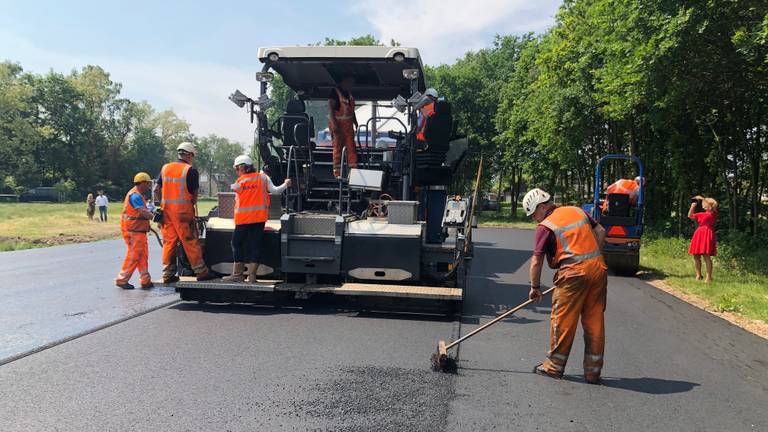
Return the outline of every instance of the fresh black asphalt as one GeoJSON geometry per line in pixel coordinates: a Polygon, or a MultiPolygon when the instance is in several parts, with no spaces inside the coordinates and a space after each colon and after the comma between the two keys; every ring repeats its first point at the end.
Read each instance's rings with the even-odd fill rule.
{"type": "MultiPolygon", "coordinates": [[[[768,431],[768,342],[632,278],[610,278],[607,314],[607,346],[603,386],[585,385],[580,376],[582,344],[578,336],[563,380],[554,380],[529,373],[547,351],[549,300],[523,311],[467,341],[460,349],[458,375],[430,372],[428,363],[437,341],[465,333],[506,308],[522,302],[527,294],[527,267],[532,239],[531,231],[495,229],[476,230],[476,256],[461,322],[424,316],[346,312],[324,305],[304,309],[182,303],[166,307],[0,366],[0,430],[147,431],[219,430],[466,431],[496,430],[631,431],[641,430],[720,431],[768,431]]],[[[81,296],[73,286],[68,300],[49,295],[35,300],[13,299],[25,292],[0,285],[11,305],[0,306],[34,329],[22,334],[4,320],[0,329],[3,342],[10,330],[36,340],[25,347],[46,339],[35,334],[67,322],[19,308],[41,308],[54,316],[81,296]]],[[[86,252],[107,242],[80,246],[82,257],[105,259],[114,270],[102,274],[98,289],[104,306],[126,295],[110,285],[122,253],[86,252]]],[[[45,263],[72,249],[51,248],[13,257],[24,262],[45,263]]],[[[0,272],[16,271],[6,265],[5,254],[0,254],[0,272]]],[[[72,257],[71,267],[88,265],[72,257]]],[[[141,303],[139,310],[150,308],[150,303],[141,303]]]]}

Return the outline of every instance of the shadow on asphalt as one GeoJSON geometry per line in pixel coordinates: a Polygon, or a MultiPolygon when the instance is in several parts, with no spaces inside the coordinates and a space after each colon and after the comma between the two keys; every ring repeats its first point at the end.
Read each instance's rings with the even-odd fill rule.
{"type": "Polygon", "coordinates": [[[344,315],[354,318],[391,319],[402,320],[448,322],[455,320],[454,315],[448,315],[395,311],[379,311],[361,310],[349,307],[342,307],[338,304],[331,302],[324,302],[320,304],[306,305],[257,305],[234,303],[209,303],[181,302],[169,308],[181,311],[193,311],[216,314],[232,314],[262,316],[294,314],[311,315],[344,315]]]}
{"type": "MultiPolygon", "coordinates": [[[[511,284],[503,283],[484,277],[473,277],[463,305],[462,323],[476,323],[479,317],[495,317],[506,311],[523,303],[528,300],[529,285],[520,284],[511,284]]],[[[525,308],[536,313],[549,315],[551,308],[551,303],[548,297],[541,302],[525,308]]],[[[541,320],[523,318],[513,316],[504,321],[526,324],[540,322],[541,320]]]]}
{"type": "MultiPolygon", "coordinates": [[[[627,378],[603,377],[600,384],[605,387],[656,395],[682,393],[690,391],[694,388],[700,386],[700,384],[686,381],[670,380],[646,377],[642,378],[627,378]]],[[[458,371],[488,372],[497,373],[534,375],[531,371],[510,370],[466,367],[459,365],[458,371]]],[[[566,381],[581,384],[587,385],[582,376],[572,375],[565,375],[562,380],[566,381]]],[[[543,379],[551,379],[553,378],[541,377],[543,379]]]]}
{"type": "Polygon", "coordinates": [[[690,391],[701,384],[684,381],[662,379],[645,377],[641,378],[611,378],[602,378],[602,385],[606,387],[621,389],[641,393],[657,395],[681,393],[690,391]]]}

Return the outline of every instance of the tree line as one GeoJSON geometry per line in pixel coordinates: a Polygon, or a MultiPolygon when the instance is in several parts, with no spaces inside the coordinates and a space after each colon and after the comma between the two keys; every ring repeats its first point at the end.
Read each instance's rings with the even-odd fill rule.
{"type": "MultiPolygon", "coordinates": [[[[454,64],[427,68],[428,82],[450,100],[461,131],[469,137],[475,148],[474,161],[482,152],[491,163],[486,167],[486,187],[510,187],[515,209],[526,187],[541,186],[570,202],[591,201],[595,164],[601,156],[615,152],[639,156],[647,165],[647,221],[658,230],[679,234],[689,224],[683,223],[690,197],[702,192],[721,201],[721,227],[755,236],[766,232],[768,181],[768,104],[768,3],[763,0],[699,1],[565,0],[557,15],[555,25],[545,33],[516,36],[497,36],[492,47],[468,53],[454,64]]],[[[634,175],[628,165],[611,164],[604,180],[610,183],[618,177],[634,175]]],[[[467,172],[477,164],[467,164],[467,172]]]]}
{"type": "Polygon", "coordinates": [[[82,199],[86,193],[102,189],[114,198],[120,197],[131,187],[134,174],[142,170],[154,177],[165,162],[174,158],[176,146],[183,141],[195,142],[198,152],[194,163],[202,173],[207,173],[210,183],[215,177],[229,181],[232,176],[231,164],[234,157],[245,152],[241,144],[216,135],[199,137],[190,132],[190,124],[171,110],[157,111],[146,101],[134,101],[121,96],[121,84],[112,81],[108,72],[97,66],[87,66],[66,74],[54,72],[39,74],[24,71],[21,65],[7,61],[0,64],[0,193],[18,193],[37,186],[53,186],[69,199],[82,199]]]}

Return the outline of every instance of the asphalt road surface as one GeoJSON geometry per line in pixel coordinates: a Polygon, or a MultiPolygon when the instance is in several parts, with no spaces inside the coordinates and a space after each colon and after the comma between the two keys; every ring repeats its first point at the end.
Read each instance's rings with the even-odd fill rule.
{"type": "MultiPolygon", "coordinates": [[[[128,291],[115,288],[113,281],[120,269],[126,249],[123,240],[112,240],[93,243],[0,253],[0,360],[0,364],[16,357],[80,334],[168,303],[178,298],[172,289],[137,290],[128,291]]],[[[161,275],[160,248],[155,239],[150,237],[150,273],[157,278],[161,275]]],[[[133,283],[138,286],[138,274],[134,274],[133,283]]]]}
{"type": "MultiPolygon", "coordinates": [[[[298,309],[180,303],[151,312],[0,366],[0,431],[55,430],[100,431],[111,430],[316,430],[479,431],[483,430],[634,431],[639,430],[722,431],[768,431],[768,342],[632,278],[610,278],[607,314],[607,346],[603,386],[586,385],[580,377],[582,343],[578,337],[563,381],[531,374],[547,349],[549,301],[531,307],[466,342],[460,349],[458,375],[431,373],[428,361],[437,341],[467,332],[505,308],[523,301],[527,293],[527,264],[532,236],[531,231],[484,229],[476,231],[476,256],[462,322],[406,315],[341,312],[327,306],[298,309]]],[[[43,252],[52,260],[57,249],[30,252],[24,259],[41,261],[43,252]]]]}

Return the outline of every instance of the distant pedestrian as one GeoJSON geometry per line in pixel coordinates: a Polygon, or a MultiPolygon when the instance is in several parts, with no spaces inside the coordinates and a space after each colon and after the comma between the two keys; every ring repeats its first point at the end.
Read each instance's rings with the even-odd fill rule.
{"type": "Polygon", "coordinates": [[[717,211],[718,205],[717,201],[711,198],[705,198],[701,196],[695,196],[692,201],[688,214],[689,218],[697,222],[698,226],[693,235],[689,248],[689,254],[693,255],[694,259],[696,275],[696,280],[702,280],[701,263],[702,256],[705,262],[707,274],[705,281],[708,283],[712,281],[712,270],[713,266],[711,257],[717,255],[717,243],[715,229],[715,225],[718,213],[717,211]],[[696,213],[696,209],[700,203],[704,211],[696,213]]]}
{"type": "Polygon", "coordinates": [[[103,191],[98,191],[98,195],[95,200],[95,205],[98,207],[100,215],[100,222],[107,222],[107,216],[108,198],[104,195],[103,191]]]}
{"type": "Polygon", "coordinates": [[[87,206],[86,213],[90,222],[94,220],[95,208],[95,201],[94,197],[92,193],[88,193],[86,201],[87,206]]]}

